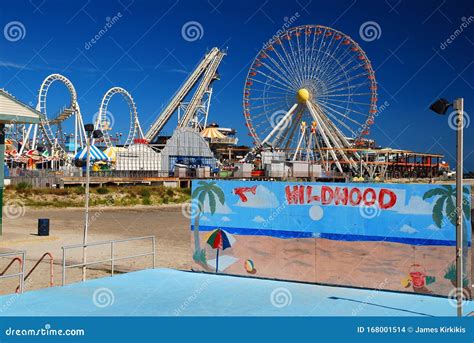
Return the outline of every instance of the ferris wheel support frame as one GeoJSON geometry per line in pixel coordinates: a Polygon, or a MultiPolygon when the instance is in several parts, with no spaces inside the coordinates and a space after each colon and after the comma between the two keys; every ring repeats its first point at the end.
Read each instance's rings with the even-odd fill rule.
{"type": "Polygon", "coordinates": [[[342,167],[336,155],[332,145],[328,137],[329,133],[324,122],[317,112],[312,106],[311,102],[307,101],[307,107],[314,120],[320,125],[321,129],[320,131],[324,141],[329,149],[331,149],[330,152],[331,155],[334,160],[337,167],[340,172],[343,172],[342,167]]]}
{"type": "MultiPolygon", "coordinates": [[[[300,130],[300,138],[299,138],[297,146],[294,153],[292,161],[296,161],[299,153],[300,159],[302,158],[302,154],[301,147],[306,134],[306,125],[304,121],[301,125],[300,130]]],[[[307,150],[307,147],[306,148],[307,150]]]]}
{"type": "MultiPolygon", "coordinates": [[[[351,158],[353,157],[348,157],[344,150],[351,147],[351,146],[340,130],[326,117],[317,104],[315,104],[308,100],[307,105],[310,111],[310,112],[314,117],[313,109],[318,116],[317,120],[315,117],[316,123],[320,125],[322,130],[321,131],[322,133],[326,133],[332,141],[333,146],[327,146],[331,149],[336,149],[336,151],[331,150],[331,154],[336,161],[336,165],[341,173],[342,172],[342,168],[339,162],[339,159],[335,158],[337,151],[343,157],[345,161],[348,161],[352,168],[357,168],[357,163],[351,158]],[[315,106],[316,108],[311,107],[315,106]]],[[[357,152],[355,155],[360,160],[363,165],[365,164],[357,152]]]]}
{"type": "Polygon", "coordinates": [[[273,129],[265,138],[261,143],[262,146],[267,143],[270,138],[274,135],[276,131],[280,130],[284,123],[288,121],[288,119],[298,106],[298,103],[295,103],[285,115],[278,121],[277,125],[274,126],[273,129]]]}

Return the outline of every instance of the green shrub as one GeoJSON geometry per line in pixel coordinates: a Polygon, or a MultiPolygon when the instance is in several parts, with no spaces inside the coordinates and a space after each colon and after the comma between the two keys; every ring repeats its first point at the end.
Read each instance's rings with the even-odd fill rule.
{"type": "Polygon", "coordinates": [[[77,195],[81,195],[85,194],[85,187],[81,186],[78,186],[74,188],[74,193],[79,194],[77,195]]]}
{"type": "Polygon", "coordinates": [[[16,186],[16,190],[19,191],[24,191],[28,189],[31,189],[32,187],[32,185],[30,183],[22,181],[23,182],[19,182],[16,186]]]}
{"type": "Polygon", "coordinates": [[[170,196],[168,197],[173,197],[175,193],[174,189],[172,188],[167,188],[166,191],[166,195],[170,196]]]}
{"type": "Polygon", "coordinates": [[[142,202],[143,205],[151,205],[152,203],[151,199],[149,198],[151,197],[143,197],[142,202]]]}
{"type": "Polygon", "coordinates": [[[182,193],[190,196],[191,194],[191,188],[178,188],[178,191],[182,193]]]}
{"type": "Polygon", "coordinates": [[[204,263],[202,264],[207,264],[206,252],[205,249],[202,249],[199,251],[194,252],[193,257],[194,261],[204,263]]]}
{"type": "Polygon", "coordinates": [[[69,190],[67,189],[58,189],[52,188],[54,189],[50,189],[50,194],[58,195],[61,196],[65,196],[69,195],[69,190]]]}
{"type": "Polygon", "coordinates": [[[99,194],[107,194],[109,193],[109,189],[105,187],[101,187],[97,188],[96,192],[99,194]]]}
{"type": "Polygon", "coordinates": [[[150,189],[144,188],[140,190],[140,195],[144,198],[149,198],[151,195],[151,191],[149,190],[150,189]]]}

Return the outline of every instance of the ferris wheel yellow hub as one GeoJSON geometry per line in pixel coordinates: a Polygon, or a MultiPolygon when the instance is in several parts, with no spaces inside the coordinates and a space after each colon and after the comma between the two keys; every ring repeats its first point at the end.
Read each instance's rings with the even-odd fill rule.
{"type": "Polygon", "coordinates": [[[304,103],[310,99],[310,93],[306,88],[302,88],[298,90],[297,94],[297,98],[298,102],[303,103],[304,103]]]}

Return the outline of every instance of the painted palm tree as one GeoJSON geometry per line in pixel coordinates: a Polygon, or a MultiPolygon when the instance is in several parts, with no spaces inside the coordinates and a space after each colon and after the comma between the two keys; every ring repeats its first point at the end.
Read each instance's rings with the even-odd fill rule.
{"type": "MultiPolygon", "coordinates": [[[[437,227],[441,228],[444,220],[448,220],[453,226],[456,226],[457,217],[456,200],[456,187],[448,185],[443,185],[442,187],[429,190],[423,196],[424,200],[437,196],[438,196],[433,207],[432,217],[434,222],[437,227]]],[[[464,214],[464,218],[465,222],[463,226],[463,244],[465,247],[463,250],[463,260],[467,262],[467,239],[470,216],[470,203],[469,188],[464,186],[463,191],[462,211],[464,214]]],[[[467,277],[466,272],[466,264],[464,263],[463,274],[465,279],[467,277]]]]}
{"type": "Polygon", "coordinates": [[[194,217],[194,260],[203,260],[198,256],[203,256],[204,252],[203,251],[204,249],[201,250],[199,233],[199,220],[204,210],[205,201],[208,200],[209,208],[211,215],[215,214],[217,203],[216,198],[222,206],[225,202],[225,197],[224,193],[220,187],[218,187],[214,181],[209,182],[203,181],[199,181],[198,184],[199,186],[193,191],[192,196],[192,201],[195,202],[197,201],[197,210],[194,217]]]}
{"type": "MultiPolygon", "coordinates": [[[[456,209],[456,188],[449,185],[443,185],[442,187],[429,190],[423,196],[424,200],[437,196],[440,196],[434,203],[432,217],[437,227],[441,228],[443,223],[444,217],[456,227],[457,212],[456,209]]],[[[464,186],[463,191],[464,192],[462,205],[464,214],[464,218],[466,221],[470,219],[470,211],[469,188],[464,186]]]]}

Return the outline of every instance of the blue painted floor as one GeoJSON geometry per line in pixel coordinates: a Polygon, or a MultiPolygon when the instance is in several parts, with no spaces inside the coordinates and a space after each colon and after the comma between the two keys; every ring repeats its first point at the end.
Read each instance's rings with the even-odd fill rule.
{"type": "MultiPolygon", "coordinates": [[[[454,316],[456,312],[450,299],[418,295],[313,285],[187,272],[165,269],[155,269],[136,272],[59,287],[27,292],[21,295],[9,295],[0,297],[0,316],[197,316],[438,316],[454,316]]],[[[474,300],[465,304],[465,314],[474,311],[474,300]]]]}

